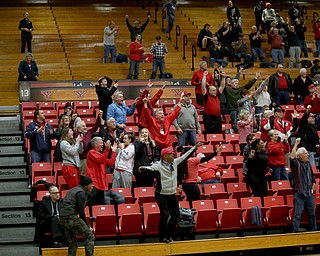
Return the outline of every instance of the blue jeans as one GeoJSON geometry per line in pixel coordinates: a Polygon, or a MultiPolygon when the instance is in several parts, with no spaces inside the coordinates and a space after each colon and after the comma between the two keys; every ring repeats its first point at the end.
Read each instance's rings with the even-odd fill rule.
{"type": "Polygon", "coordinates": [[[284,64],[284,53],[282,49],[272,49],[271,51],[272,63],[274,67],[276,67],[276,63],[277,59],[279,60],[279,64],[284,64]]]}
{"type": "Polygon", "coordinates": [[[251,49],[252,55],[252,59],[255,63],[257,60],[257,58],[258,56],[261,62],[265,62],[264,55],[261,47],[254,47],[252,48],[251,49]]]}
{"type": "Polygon", "coordinates": [[[30,152],[31,156],[31,161],[32,163],[41,162],[51,162],[51,153],[49,152],[44,152],[40,153],[33,151],[30,152]]]}
{"type": "Polygon", "coordinates": [[[320,51],[320,39],[316,39],[316,56],[314,57],[319,57],[320,51]]]}
{"type": "Polygon", "coordinates": [[[276,102],[280,105],[288,105],[289,103],[289,94],[287,90],[283,91],[281,91],[279,90],[276,98],[276,102]]]}
{"type": "Polygon", "coordinates": [[[232,128],[236,134],[237,131],[238,133],[237,125],[238,115],[238,111],[236,110],[231,110],[233,111],[229,111],[231,120],[232,128]]]}
{"type": "Polygon", "coordinates": [[[165,74],[164,68],[165,70],[164,58],[155,58],[153,61],[153,70],[151,75],[151,79],[155,79],[156,77],[156,73],[159,66],[160,73],[160,77],[161,79],[164,78],[164,72],[165,74]]]}
{"type": "Polygon", "coordinates": [[[301,49],[302,50],[300,51],[304,53],[304,57],[308,57],[308,49],[306,43],[306,41],[304,40],[299,40],[301,49]]]}
{"type": "Polygon", "coordinates": [[[108,61],[108,57],[110,52],[111,54],[111,58],[112,56],[111,62],[114,63],[116,62],[116,47],[114,44],[113,46],[109,45],[104,45],[104,63],[107,63],[108,61]]]}
{"type": "Polygon", "coordinates": [[[227,61],[223,59],[211,58],[210,59],[210,65],[212,69],[214,66],[215,61],[217,63],[219,63],[222,68],[226,67],[228,63],[227,61]]]}
{"type": "Polygon", "coordinates": [[[271,168],[273,171],[273,180],[288,180],[288,175],[286,171],[285,166],[272,166],[271,168]]]}
{"type": "Polygon", "coordinates": [[[185,130],[181,135],[177,133],[178,142],[178,146],[184,146],[188,143],[193,146],[196,144],[196,130],[185,130]]]}
{"type": "Polygon", "coordinates": [[[242,59],[243,57],[244,61],[251,60],[252,58],[253,57],[249,54],[245,53],[236,53],[236,57],[241,61],[241,57],[242,59]]]}
{"type": "Polygon", "coordinates": [[[168,33],[172,30],[174,22],[175,19],[170,17],[168,17],[168,27],[167,25],[166,33],[168,33]]]}
{"type": "Polygon", "coordinates": [[[304,209],[305,209],[308,215],[309,224],[312,231],[317,230],[316,220],[315,209],[315,204],[314,197],[312,194],[308,197],[301,195],[296,192],[294,195],[294,208],[295,208],[293,220],[293,231],[295,232],[299,231],[299,230],[301,215],[304,209]]]}
{"type": "Polygon", "coordinates": [[[134,79],[138,79],[140,64],[140,62],[139,61],[131,60],[130,59],[130,64],[128,76],[128,79],[131,79],[132,78],[132,74],[134,70],[134,79]]]}

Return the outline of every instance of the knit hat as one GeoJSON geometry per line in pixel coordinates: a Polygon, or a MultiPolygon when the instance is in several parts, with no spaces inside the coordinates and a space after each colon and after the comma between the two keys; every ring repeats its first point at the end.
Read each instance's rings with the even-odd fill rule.
{"type": "Polygon", "coordinates": [[[174,152],[173,147],[167,147],[169,148],[165,148],[161,150],[161,157],[162,157],[166,154],[172,154],[174,152]]]}
{"type": "Polygon", "coordinates": [[[80,185],[84,187],[92,183],[93,182],[91,178],[87,176],[80,175],[80,185]]]}

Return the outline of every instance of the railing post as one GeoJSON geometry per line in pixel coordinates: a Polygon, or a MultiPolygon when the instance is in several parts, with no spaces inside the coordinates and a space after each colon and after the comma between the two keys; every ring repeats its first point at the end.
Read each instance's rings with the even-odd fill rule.
{"type": "Polygon", "coordinates": [[[152,16],[151,15],[150,9],[151,5],[151,0],[148,0],[148,15],[152,16]]]}
{"type": "Polygon", "coordinates": [[[180,26],[178,25],[176,25],[176,43],[175,48],[177,51],[178,47],[178,38],[180,35],[180,26]]]}
{"type": "Polygon", "coordinates": [[[157,13],[159,9],[159,5],[157,1],[155,3],[155,11],[154,18],[155,16],[154,21],[155,25],[157,22],[157,13]]]}
{"type": "Polygon", "coordinates": [[[301,8],[301,22],[304,22],[304,17],[307,13],[307,8],[304,4],[301,8]]]}
{"type": "Polygon", "coordinates": [[[194,71],[195,70],[194,65],[194,60],[197,54],[196,52],[197,50],[196,51],[196,46],[194,45],[192,45],[192,64],[191,71],[194,71]]]}
{"type": "Polygon", "coordinates": [[[142,0],[141,7],[142,5],[142,9],[145,9],[145,5],[144,0],[142,0]]]}
{"type": "Polygon", "coordinates": [[[164,10],[162,10],[162,29],[160,30],[164,31],[165,30],[164,27],[164,21],[166,18],[166,11],[164,10]]]}
{"type": "Polygon", "coordinates": [[[188,42],[186,33],[183,37],[183,60],[187,59],[186,58],[186,46],[188,42]]]}

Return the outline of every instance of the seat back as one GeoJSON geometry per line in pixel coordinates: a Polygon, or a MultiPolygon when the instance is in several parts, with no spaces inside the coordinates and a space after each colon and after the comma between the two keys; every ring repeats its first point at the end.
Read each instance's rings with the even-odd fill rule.
{"type": "Polygon", "coordinates": [[[116,220],[117,220],[114,207],[113,205],[96,205],[92,207],[92,215],[95,219],[93,223],[94,232],[96,237],[104,237],[117,236],[118,234],[118,229],[116,220]]]}
{"type": "Polygon", "coordinates": [[[197,200],[192,202],[193,204],[193,208],[195,208],[197,213],[196,213],[195,217],[196,225],[196,230],[194,231],[198,232],[209,231],[217,229],[217,211],[214,207],[213,201],[211,200],[197,200]]]}
{"type": "Polygon", "coordinates": [[[140,205],[136,204],[121,204],[119,205],[118,205],[119,227],[119,233],[121,236],[140,235],[142,234],[143,230],[142,219],[142,215],[140,211],[140,205]]]}
{"type": "Polygon", "coordinates": [[[160,211],[158,206],[157,203],[145,203],[143,204],[144,222],[144,226],[145,234],[158,234],[160,215],[160,211]]]}
{"type": "Polygon", "coordinates": [[[135,188],[134,189],[134,196],[136,199],[136,203],[140,204],[142,207],[143,203],[154,202],[155,202],[154,189],[153,187],[137,187],[135,188]]]}

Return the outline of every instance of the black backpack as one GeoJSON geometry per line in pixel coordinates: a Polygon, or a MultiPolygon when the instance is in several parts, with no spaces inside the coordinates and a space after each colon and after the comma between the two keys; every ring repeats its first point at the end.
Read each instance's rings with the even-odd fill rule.
{"type": "Polygon", "coordinates": [[[127,55],[119,53],[116,58],[116,62],[119,63],[128,63],[128,60],[127,55]]]}

